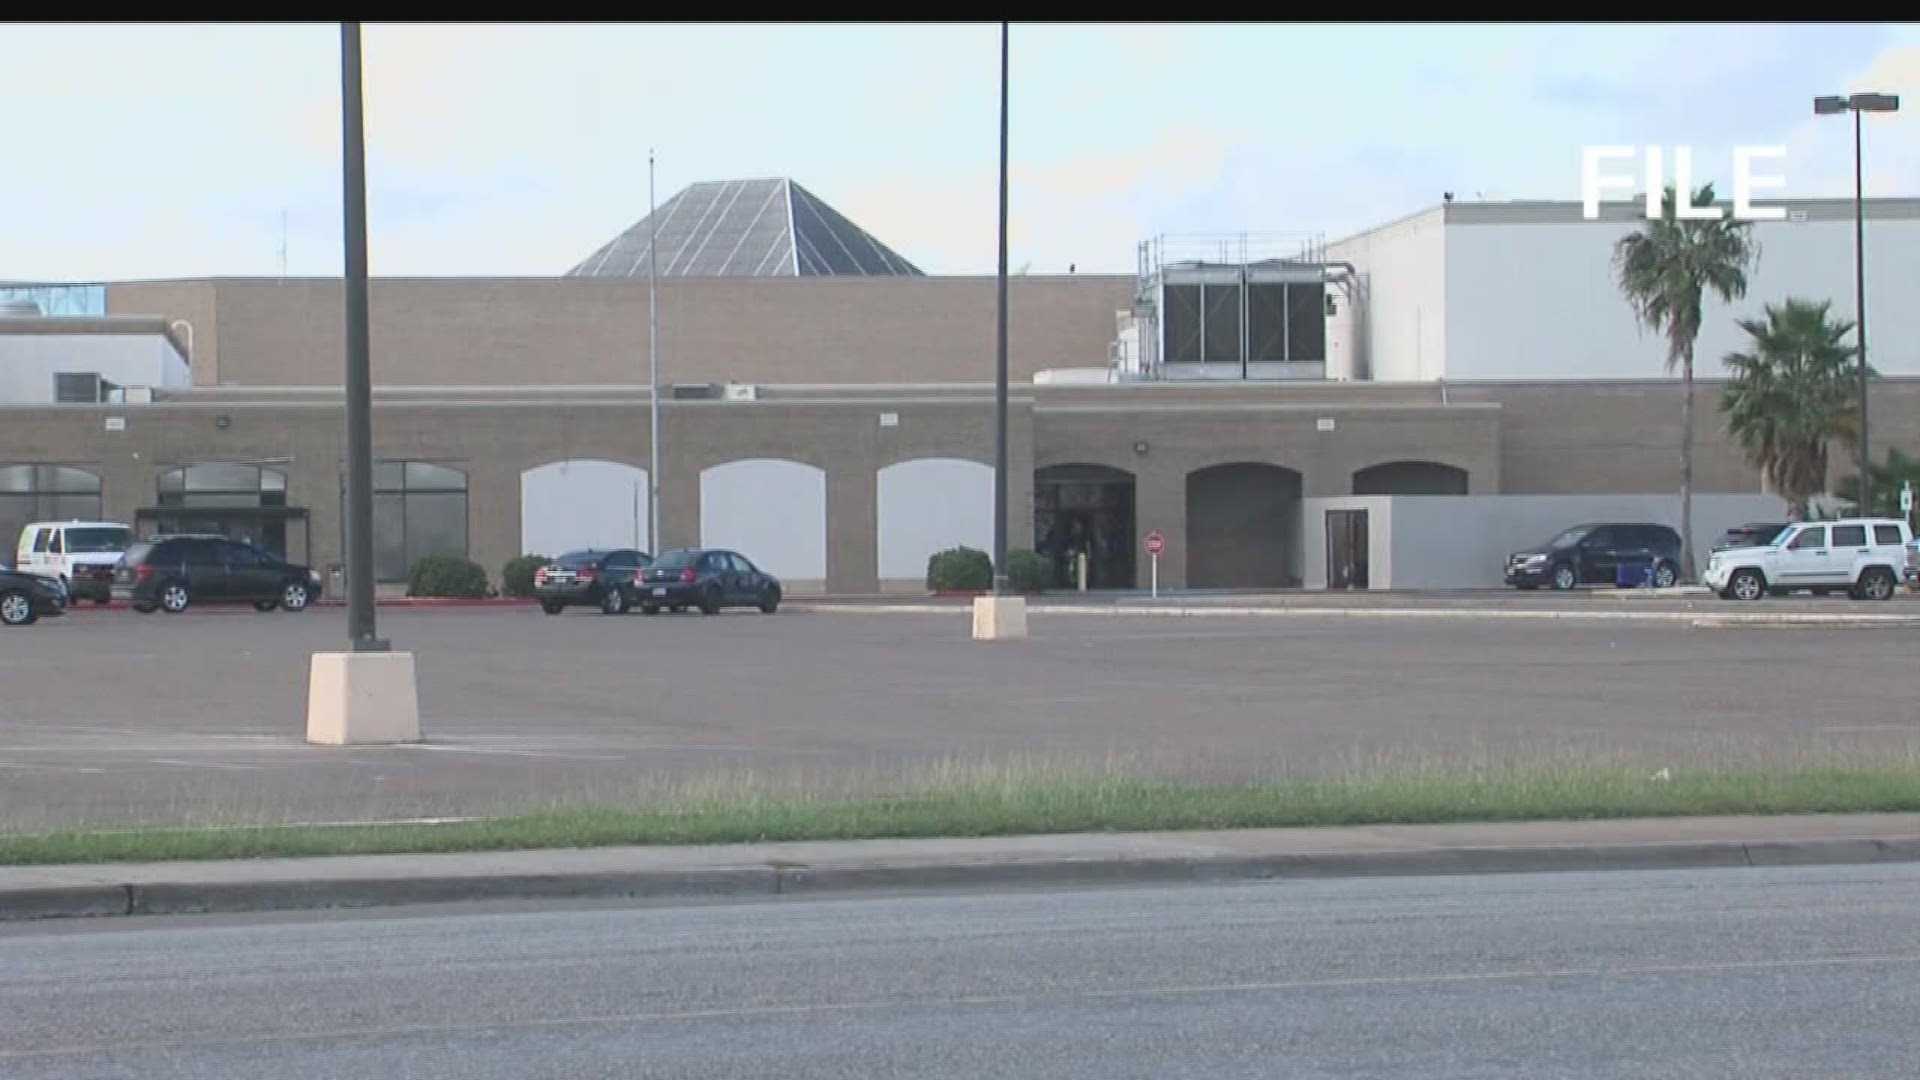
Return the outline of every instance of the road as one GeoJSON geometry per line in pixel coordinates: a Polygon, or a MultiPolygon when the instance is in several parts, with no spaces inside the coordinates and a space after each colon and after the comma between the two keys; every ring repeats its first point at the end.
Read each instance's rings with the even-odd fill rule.
{"type": "Polygon", "coordinates": [[[812,787],[885,786],[929,763],[1018,759],[1107,765],[1184,778],[1227,779],[1406,762],[1621,753],[1662,765],[1821,753],[1912,754],[1920,727],[1911,702],[1912,631],[1820,628],[1695,629],[1683,624],[1443,618],[1036,616],[1026,642],[972,643],[966,614],[803,614],[610,618],[585,612],[550,618],[531,610],[382,611],[381,632],[417,655],[426,745],[389,749],[308,747],[301,741],[308,656],[345,640],[342,612],[138,614],[85,610],[0,637],[0,822],[17,825],[74,821],[331,820],[490,813],[545,800],[620,800],[658,785],[729,773],[812,787]]]}
{"type": "Polygon", "coordinates": [[[441,909],[294,917],[140,919],[0,927],[0,1077],[71,1078],[629,1078],[1176,1078],[1551,1078],[1555,1080],[1911,1078],[1920,1043],[1920,867],[1885,866],[1344,880],[1182,888],[842,899],[685,907],[575,906],[477,912],[441,909]]]}

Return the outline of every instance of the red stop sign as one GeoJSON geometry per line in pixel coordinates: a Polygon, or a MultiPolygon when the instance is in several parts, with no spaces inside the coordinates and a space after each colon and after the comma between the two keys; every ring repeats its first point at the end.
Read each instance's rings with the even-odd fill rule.
{"type": "Polygon", "coordinates": [[[1148,533],[1144,540],[1145,551],[1150,555],[1159,555],[1164,551],[1165,540],[1162,534],[1156,530],[1148,533]]]}

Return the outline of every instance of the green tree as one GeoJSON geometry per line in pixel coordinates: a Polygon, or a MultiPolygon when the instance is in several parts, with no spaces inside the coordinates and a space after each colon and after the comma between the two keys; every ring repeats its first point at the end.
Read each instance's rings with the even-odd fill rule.
{"type": "MultiPolygon", "coordinates": [[[[1920,457],[1910,456],[1897,449],[1890,448],[1885,462],[1871,464],[1872,482],[1872,506],[1863,510],[1871,516],[1900,517],[1899,496],[1903,484],[1911,484],[1916,490],[1920,490],[1920,457]]],[[[1841,499],[1859,506],[1859,479],[1857,474],[1842,478],[1836,486],[1835,494],[1841,499]]]]}
{"type": "Polygon", "coordinates": [[[1779,305],[1765,305],[1765,319],[1741,319],[1737,323],[1750,337],[1747,350],[1730,353],[1723,360],[1731,374],[1720,402],[1731,434],[1775,491],[1789,504],[1791,517],[1807,518],[1809,498],[1826,490],[1830,442],[1837,439],[1848,446],[1857,445],[1858,377],[1854,362],[1857,350],[1844,339],[1855,330],[1852,321],[1829,319],[1830,302],[1789,298],[1779,305]]]}
{"type": "MultiPolygon", "coordinates": [[[[1746,295],[1748,273],[1759,250],[1749,223],[1724,216],[1709,220],[1677,217],[1677,190],[1669,185],[1664,192],[1661,216],[1616,243],[1612,257],[1618,285],[1642,326],[1664,336],[1667,342],[1666,370],[1679,370],[1684,386],[1680,481],[1683,578],[1695,578],[1691,507],[1694,442],[1694,346],[1701,327],[1703,299],[1709,292],[1728,304],[1746,295]]],[[[1713,204],[1713,185],[1706,184],[1693,195],[1693,206],[1713,204]]]]}

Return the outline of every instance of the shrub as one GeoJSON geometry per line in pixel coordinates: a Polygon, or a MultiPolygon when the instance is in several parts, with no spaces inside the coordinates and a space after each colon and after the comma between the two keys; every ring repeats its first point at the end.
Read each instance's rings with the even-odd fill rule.
{"type": "Polygon", "coordinates": [[[960,591],[984,591],[992,586],[993,569],[990,556],[983,551],[965,547],[958,547],[935,553],[929,559],[927,577],[927,589],[937,592],[960,591]]]}
{"type": "Polygon", "coordinates": [[[523,554],[507,562],[502,571],[502,592],[505,596],[523,598],[535,596],[534,572],[551,561],[546,556],[537,554],[523,554]]]}
{"type": "Polygon", "coordinates": [[[449,554],[434,554],[423,557],[414,564],[409,573],[408,595],[414,597],[484,598],[490,593],[486,572],[476,563],[461,556],[449,554]]]}
{"type": "Polygon", "coordinates": [[[1049,561],[1030,549],[1018,548],[1007,551],[1007,570],[1009,587],[1013,592],[1026,593],[1039,592],[1052,587],[1052,566],[1049,561]]]}

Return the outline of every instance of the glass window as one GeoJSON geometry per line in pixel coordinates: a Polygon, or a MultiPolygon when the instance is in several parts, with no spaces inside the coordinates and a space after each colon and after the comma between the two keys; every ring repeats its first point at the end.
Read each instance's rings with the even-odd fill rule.
{"type": "Polygon", "coordinates": [[[263,560],[258,552],[248,545],[229,542],[218,545],[222,559],[229,565],[236,568],[256,568],[263,565],[263,560]]]}
{"type": "Polygon", "coordinates": [[[1891,524],[1875,524],[1874,529],[1875,541],[1877,545],[1899,545],[1903,543],[1899,526],[1891,524]]]}
{"type": "Polygon", "coordinates": [[[1551,540],[1546,546],[1553,549],[1567,547],[1577,543],[1589,534],[1593,530],[1592,526],[1583,525],[1569,528],[1551,540]]]}
{"type": "Polygon", "coordinates": [[[120,527],[87,527],[66,529],[66,539],[69,553],[100,553],[124,551],[132,539],[132,530],[120,527]]]}
{"type": "Polygon", "coordinates": [[[242,463],[201,463],[168,470],[157,481],[158,501],[161,506],[189,508],[244,508],[285,505],[286,476],[284,472],[274,468],[242,463]]]}
{"type": "Polygon", "coordinates": [[[179,553],[184,564],[191,566],[210,566],[219,565],[221,561],[221,554],[214,541],[196,541],[182,542],[179,553]]]}
{"type": "Polygon", "coordinates": [[[42,528],[36,532],[32,549],[36,553],[46,553],[50,551],[50,540],[54,530],[42,528]]]}
{"type": "Polygon", "coordinates": [[[1825,526],[1811,526],[1800,531],[1787,546],[1789,550],[1802,550],[1817,549],[1826,547],[1826,536],[1827,530],[1825,526]]]}
{"type": "Polygon", "coordinates": [[[48,530],[50,537],[47,549],[51,554],[65,554],[64,538],[61,529],[48,530]]]}
{"type": "MultiPolygon", "coordinates": [[[[416,461],[383,461],[374,463],[373,524],[374,528],[376,577],[383,581],[405,580],[413,564],[429,554],[450,554],[465,557],[468,551],[466,473],[448,466],[416,461]]],[[[592,560],[604,555],[591,553],[592,560]]],[[[568,555],[590,555],[584,551],[568,555]]],[[[344,503],[344,475],[341,492],[344,503]]]]}
{"type": "Polygon", "coordinates": [[[751,573],[755,571],[752,565],[743,557],[736,553],[733,553],[729,555],[734,571],[740,573],[751,573]]]}
{"type": "Polygon", "coordinates": [[[635,565],[635,560],[632,551],[617,551],[607,555],[603,563],[604,567],[608,569],[632,569],[635,565]]]}
{"type": "Polygon", "coordinates": [[[1833,527],[1833,545],[1837,547],[1861,547],[1866,546],[1866,526],[1862,524],[1838,525],[1833,527]]]}
{"type": "Polygon", "coordinates": [[[84,468],[60,465],[15,464],[0,466],[0,537],[20,538],[28,524],[37,521],[98,519],[102,513],[101,483],[98,475],[84,468]]]}
{"type": "Polygon", "coordinates": [[[694,551],[682,549],[668,551],[655,561],[653,567],[660,569],[679,569],[696,563],[699,553],[694,551]]]}

